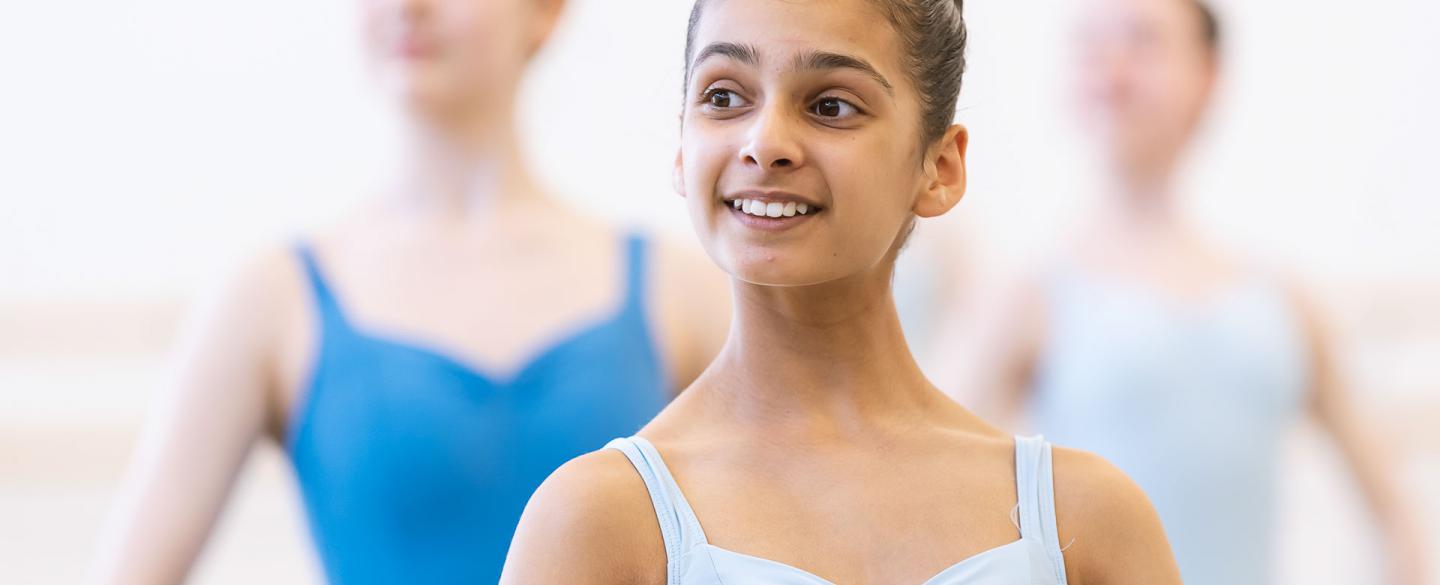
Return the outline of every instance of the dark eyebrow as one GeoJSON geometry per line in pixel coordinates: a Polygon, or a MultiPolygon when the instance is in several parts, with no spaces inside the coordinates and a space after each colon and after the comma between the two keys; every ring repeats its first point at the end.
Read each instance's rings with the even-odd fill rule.
{"type": "Polygon", "coordinates": [[[758,53],[753,46],[726,42],[718,42],[708,45],[698,53],[691,65],[692,69],[707,59],[716,56],[723,56],[756,67],[759,63],[758,53]]]}
{"type": "Polygon", "coordinates": [[[792,64],[792,68],[799,70],[819,70],[852,69],[868,75],[883,87],[888,94],[894,95],[893,86],[879,71],[863,59],[842,54],[820,51],[812,51],[798,55],[792,64]]]}

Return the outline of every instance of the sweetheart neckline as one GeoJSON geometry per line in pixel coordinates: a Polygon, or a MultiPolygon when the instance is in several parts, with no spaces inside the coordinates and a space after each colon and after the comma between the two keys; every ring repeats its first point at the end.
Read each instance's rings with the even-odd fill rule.
{"type": "MultiPolygon", "coordinates": [[[[731,550],[707,542],[700,545],[713,552],[717,551],[730,556],[749,562],[758,562],[777,567],[800,575],[824,585],[836,585],[835,583],[806,570],[784,563],[770,559],[731,550]]],[[[939,580],[954,572],[959,570],[976,560],[1023,544],[1030,541],[1022,537],[1016,540],[979,552],[949,566],[921,583],[921,585],[940,585],[939,580]]]]}
{"type": "Polygon", "coordinates": [[[613,326],[623,318],[625,311],[624,306],[597,316],[593,316],[580,322],[578,326],[566,328],[557,332],[525,354],[524,358],[503,368],[497,368],[448,349],[438,344],[429,343],[416,337],[365,327],[351,326],[351,334],[372,343],[424,354],[457,368],[472,377],[481,379],[493,386],[504,387],[514,385],[556,354],[589,336],[613,326]]]}

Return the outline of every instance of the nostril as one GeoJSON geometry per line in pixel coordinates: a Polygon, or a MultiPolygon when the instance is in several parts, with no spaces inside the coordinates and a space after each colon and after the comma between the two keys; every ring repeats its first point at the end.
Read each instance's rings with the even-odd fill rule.
{"type": "Polygon", "coordinates": [[[773,162],[771,166],[780,167],[788,167],[793,165],[792,160],[781,158],[783,159],[778,159],[773,162]]]}

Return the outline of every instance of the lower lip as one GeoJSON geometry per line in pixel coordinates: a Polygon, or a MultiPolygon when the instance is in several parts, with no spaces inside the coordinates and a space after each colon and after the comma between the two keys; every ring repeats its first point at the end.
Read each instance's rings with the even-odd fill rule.
{"type": "Polygon", "coordinates": [[[778,232],[793,228],[811,219],[820,212],[812,210],[809,214],[799,214],[789,217],[779,217],[757,216],[746,213],[734,207],[733,203],[722,202],[721,205],[726,209],[743,224],[748,227],[757,230],[778,232]]]}

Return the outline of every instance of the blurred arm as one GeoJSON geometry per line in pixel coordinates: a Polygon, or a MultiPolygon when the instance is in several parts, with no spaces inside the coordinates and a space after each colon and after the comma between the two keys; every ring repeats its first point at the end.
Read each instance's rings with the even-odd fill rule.
{"type": "Polygon", "coordinates": [[[1296,295],[1303,319],[1311,356],[1313,388],[1309,404],[1310,412],[1321,427],[1331,436],[1355,479],[1387,540],[1387,551],[1391,561],[1393,582],[1408,585],[1425,585],[1424,548],[1420,531],[1411,506],[1407,506],[1402,491],[1395,480],[1398,463],[1397,458],[1389,455],[1394,451],[1378,439],[1372,427],[1363,420],[1349,399],[1331,345],[1333,339],[1314,305],[1306,299],[1296,295]]]}
{"type": "Polygon", "coordinates": [[[104,531],[88,583],[111,585],[130,584],[156,585],[182,582],[203,546],[254,441],[265,430],[271,374],[272,334],[277,272],[294,268],[279,254],[256,263],[189,317],[171,377],[151,414],[104,531]]]}

